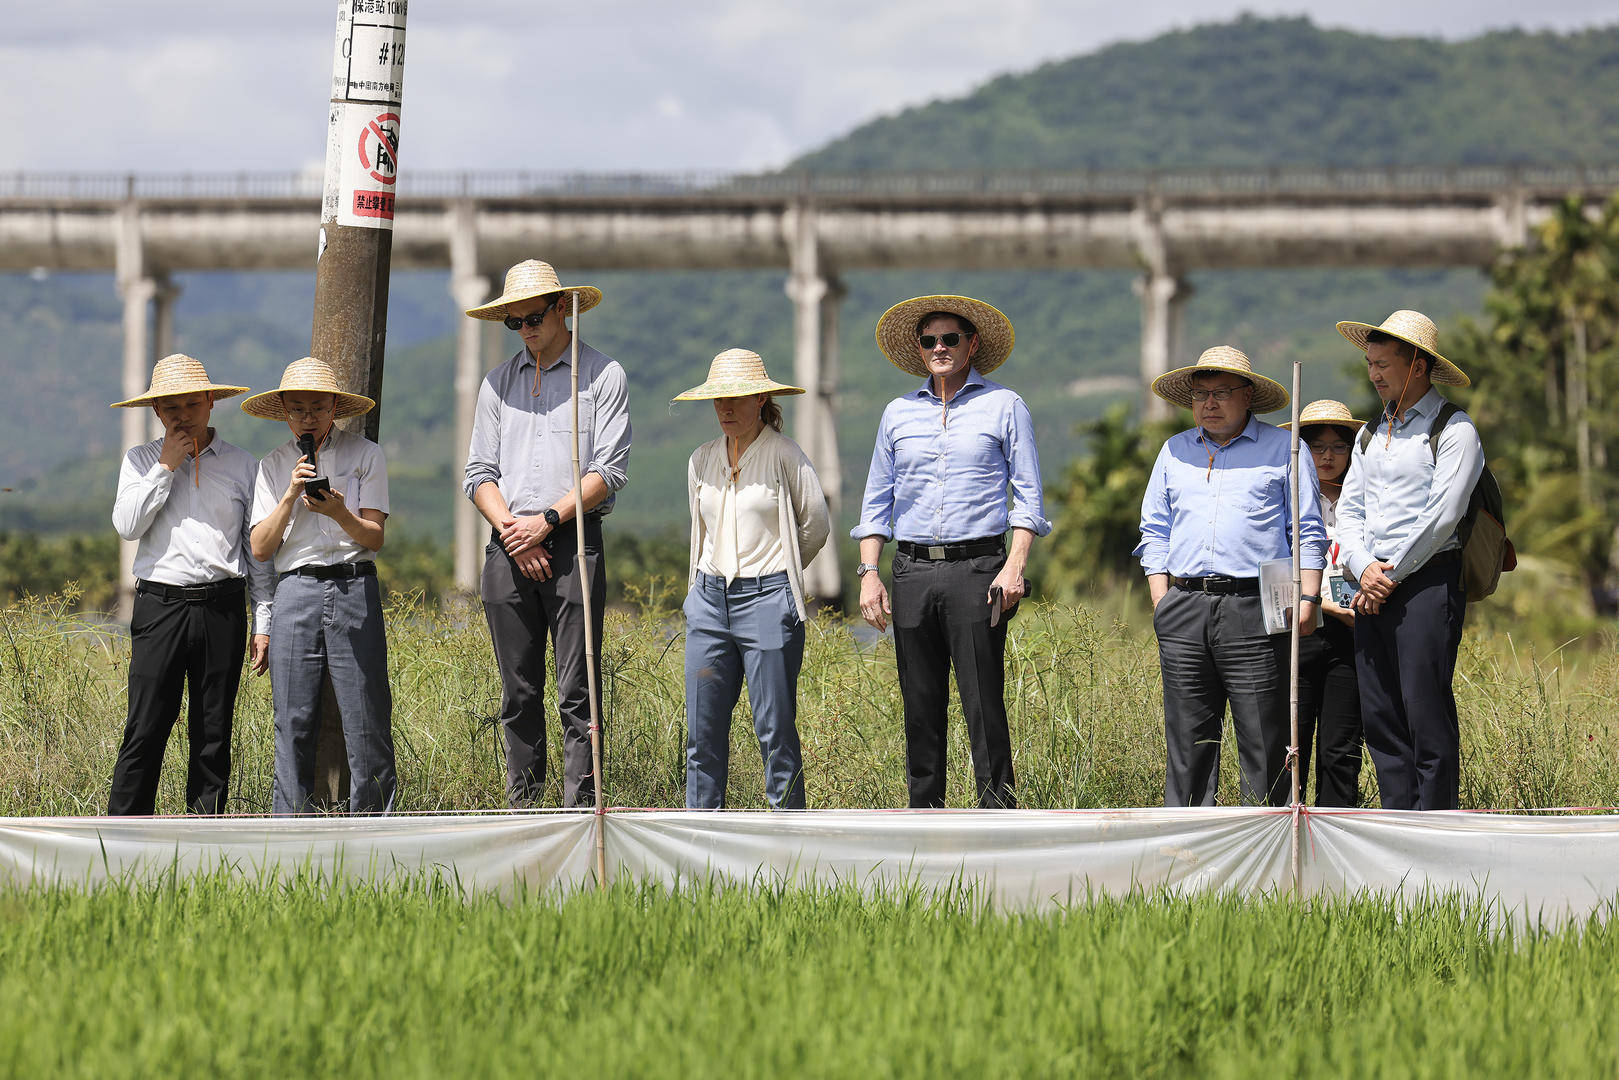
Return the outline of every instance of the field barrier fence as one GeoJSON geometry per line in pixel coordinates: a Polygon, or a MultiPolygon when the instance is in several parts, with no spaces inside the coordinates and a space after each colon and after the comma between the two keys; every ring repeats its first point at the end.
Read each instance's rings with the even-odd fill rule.
{"type": "Polygon", "coordinates": [[[311,872],[331,881],[377,881],[437,873],[471,891],[513,894],[593,889],[595,830],[603,829],[610,879],[678,885],[716,878],[739,884],[854,885],[867,891],[915,886],[936,893],[971,891],[1002,910],[1048,910],[1100,895],[1150,892],[1331,895],[1371,892],[1411,898],[1454,893],[1489,903],[1515,919],[1555,923],[1610,911],[1619,895],[1619,816],[1519,814],[1268,808],[944,811],[829,810],[801,812],[614,810],[604,813],[541,811],[314,818],[225,817],[91,818],[0,818],[0,884],[94,886],[117,882],[154,882],[220,871],[262,881],[311,872]]]}

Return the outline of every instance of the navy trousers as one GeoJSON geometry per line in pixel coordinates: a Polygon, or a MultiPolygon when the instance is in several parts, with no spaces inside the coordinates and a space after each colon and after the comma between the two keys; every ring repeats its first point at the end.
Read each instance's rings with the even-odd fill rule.
{"type": "Polygon", "coordinates": [[[1356,616],[1355,639],[1360,701],[1367,748],[1375,766],[1384,809],[1456,809],[1459,802],[1459,722],[1452,684],[1465,613],[1465,600],[1460,583],[1460,562],[1445,552],[1440,563],[1429,563],[1398,584],[1379,614],[1356,616]]]}
{"type": "Polygon", "coordinates": [[[1312,749],[1316,750],[1314,805],[1326,807],[1352,807],[1360,805],[1359,779],[1362,761],[1362,730],[1353,629],[1328,616],[1316,632],[1301,639],[1300,664],[1299,759],[1301,800],[1309,803],[1312,749]]]}
{"type": "Polygon", "coordinates": [[[731,581],[699,572],[684,604],[687,626],[685,670],[688,735],[686,755],[686,806],[691,809],[716,809],[725,807],[731,719],[745,677],[764,769],[767,801],[775,809],[805,809],[800,740],[796,728],[796,696],[804,649],[805,634],[785,572],[731,581]]]}

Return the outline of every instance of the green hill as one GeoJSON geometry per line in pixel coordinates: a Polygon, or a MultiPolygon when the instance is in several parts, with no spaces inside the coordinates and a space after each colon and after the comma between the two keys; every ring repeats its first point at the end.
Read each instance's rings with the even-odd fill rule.
{"type": "MultiPolygon", "coordinates": [[[[1420,163],[1606,160],[1619,154],[1619,27],[1562,35],[1502,32],[1460,42],[1381,38],[1316,28],[1303,19],[1245,19],[1199,27],[997,78],[970,94],[872,121],[793,164],[817,170],[1420,163]]],[[[1136,372],[1140,310],[1127,273],[961,273],[944,266],[935,272],[850,274],[842,317],[844,525],[852,524],[878,413],[885,401],[913,384],[875,352],[871,329],[882,310],[899,299],[932,291],[978,295],[1007,311],[1018,327],[1018,347],[1002,373],[1032,405],[1048,483],[1079,448],[1074,423],[1100,415],[1112,398],[1075,391],[1079,379],[1136,372]]],[[[119,396],[120,311],[110,277],[96,275],[0,278],[0,336],[14,409],[0,436],[0,498],[0,527],[52,531],[105,528],[119,451],[118,416],[105,405],[119,396]]],[[[586,338],[623,362],[631,377],[635,451],[614,527],[639,532],[684,526],[684,459],[715,431],[708,408],[666,405],[673,393],[701,380],[714,353],[738,345],[759,349],[778,378],[791,379],[791,308],[782,290],[784,272],[591,274],[608,299],[586,322],[586,338]]],[[[1245,349],[1265,372],[1280,376],[1294,357],[1307,361],[1306,396],[1365,396],[1351,355],[1331,327],[1341,317],[1378,319],[1397,307],[1420,307],[1445,323],[1480,306],[1485,281],[1476,271],[1367,270],[1206,273],[1197,275],[1187,311],[1187,363],[1206,345],[1228,341],[1245,349]]],[[[461,452],[453,436],[452,337],[458,319],[442,274],[410,273],[393,277],[382,438],[395,476],[396,530],[447,542],[461,452]]],[[[313,274],[186,275],[177,321],[179,346],[206,361],[214,375],[265,387],[307,347],[313,274]]],[[[271,425],[242,417],[229,402],[220,412],[225,437],[262,452],[283,437],[271,425]]],[[[503,338],[502,357],[518,346],[503,338]]]]}

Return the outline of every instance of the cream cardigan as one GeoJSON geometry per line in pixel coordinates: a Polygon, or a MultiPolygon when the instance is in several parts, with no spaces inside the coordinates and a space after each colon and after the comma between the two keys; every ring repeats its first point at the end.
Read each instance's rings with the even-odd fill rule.
{"type": "MultiPolygon", "coordinates": [[[[787,559],[787,575],[799,617],[807,620],[802,571],[824,546],[830,533],[830,519],[825,496],[813,467],[796,443],[767,425],[747,451],[750,457],[757,457],[762,474],[768,478],[778,509],[778,529],[787,559]]],[[[688,466],[688,498],[691,522],[688,586],[694,583],[705,537],[698,497],[701,482],[718,487],[730,483],[724,435],[700,446],[691,456],[688,466]]]]}

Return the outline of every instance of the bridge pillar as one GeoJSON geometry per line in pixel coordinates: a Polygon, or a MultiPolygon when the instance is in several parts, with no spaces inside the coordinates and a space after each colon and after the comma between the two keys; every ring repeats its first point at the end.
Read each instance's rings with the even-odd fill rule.
{"type": "MultiPolygon", "coordinates": [[[[462,316],[458,320],[455,355],[456,439],[452,476],[455,485],[453,566],[456,591],[471,596],[478,591],[484,530],[482,517],[461,490],[460,466],[464,465],[470,442],[479,391],[484,373],[483,352],[485,321],[462,316]]],[[[472,204],[464,203],[453,208],[450,233],[451,276],[450,290],[460,311],[480,305],[490,298],[492,278],[480,271],[472,204]]]]}
{"type": "MultiPolygon", "coordinates": [[[[159,281],[147,271],[139,226],[139,208],[132,202],[120,207],[117,218],[116,247],[116,286],[123,305],[123,331],[122,396],[127,399],[138,395],[148,388],[150,372],[150,307],[159,290],[159,281]]],[[[134,562],[138,541],[121,541],[115,613],[120,621],[127,622],[132,618],[134,594],[134,562]]],[[[121,442],[125,450],[150,440],[148,422],[154,415],[148,410],[131,408],[121,411],[121,442]]]]}
{"type": "MultiPolygon", "coordinates": [[[[176,350],[176,338],[174,316],[175,306],[181,290],[166,276],[156,276],[153,300],[153,324],[151,361],[154,365],[157,359],[173,354],[176,350]]],[[[147,440],[162,438],[164,434],[163,425],[154,412],[147,411],[148,431],[147,440]]]]}
{"type": "Polygon", "coordinates": [[[805,590],[826,605],[838,607],[842,599],[842,580],[835,537],[841,482],[836,436],[836,414],[838,303],[844,290],[824,275],[819,259],[814,208],[800,202],[788,210],[785,221],[790,255],[790,272],[784,288],[794,307],[794,382],[807,390],[794,399],[793,434],[814,467],[826,493],[833,514],[834,536],[806,569],[805,590]]]}
{"type": "Polygon", "coordinates": [[[1145,422],[1169,419],[1174,414],[1171,406],[1151,392],[1151,384],[1158,377],[1184,360],[1184,304],[1192,292],[1191,286],[1182,278],[1168,272],[1150,271],[1134,282],[1134,289],[1142,299],[1142,323],[1140,368],[1143,398],[1142,418],[1145,422]]]}

